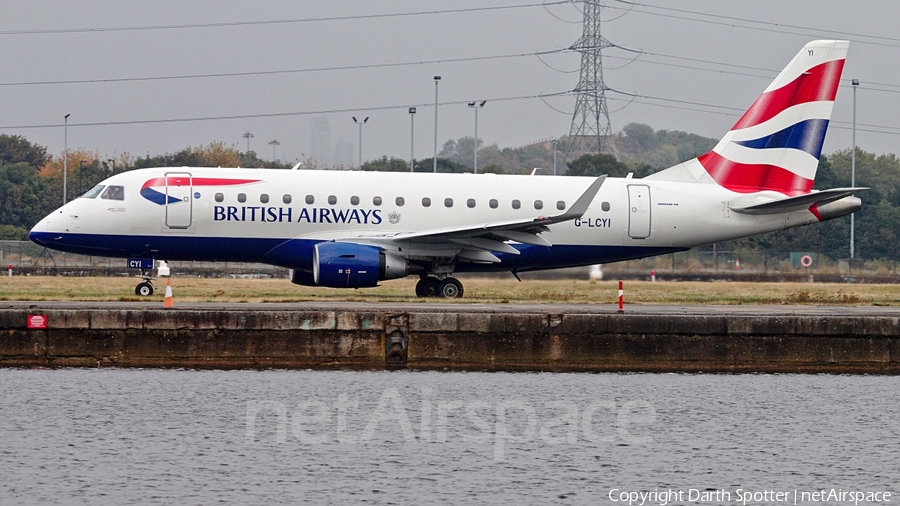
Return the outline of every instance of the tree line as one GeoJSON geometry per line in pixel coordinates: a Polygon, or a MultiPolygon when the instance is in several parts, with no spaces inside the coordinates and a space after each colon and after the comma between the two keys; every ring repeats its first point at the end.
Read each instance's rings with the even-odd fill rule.
{"type": "MultiPolygon", "coordinates": [[[[0,239],[24,240],[33,225],[62,204],[63,156],[50,156],[44,147],[31,143],[21,136],[0,135],[0,239]]],[[[856,154],[856,184],[871,189],[859,194],[864,206],[855,215],[856,258],[897,261],[900,257],[900,161],[895,154],[876,155],[858,148],[856,154]]],[[[565,163],[565,174],[579,176],[609,175],[622,178],[630,173],[639,178],[710,151],[717,140],[677,131],[656,131],[643,124],[630,124],[614,137],[619,158],[607,154],[587,155],[565,163]]],[[[259,159],[254,151],[244,152],[220,142],[156,156],[134,157],[126,153],[113,158],[104,158],[97,152],[84,149],[69,150],[67,161],[67,192],[69,201],[111,175],[138,168],[197,166],[290,168],[290,164],[259,159]]],[[[732,241],[719,246],[736,251],[817,251],[833,260],[849,257],[850,218],[843,217],[819,224],[732,241]]],[[[547,141],[519,148],[482,147],[479,151],[479,172],[527,174],[534,168],[552,169],[553,143],[547,141]]],[[[821,156],[814,189],[850,187],[851,153],[849,149],[821,156]]],[[[446,142],[438,160],[438,172],[471,172],[473,138],[464,138],[446,142]]],[[[409,160],[386,156],[363,163],[362,170],[409,172],[409,160]]],[[[433,159],[415,160],[415,172],[433,171],[433,159]]],[[[563,137],[556,147],[559,166],[566,146],[563,137]]],[[[307,158],[300,163],[303,168],[320,169],[313,160],[307,158]]]]}
{"type": "Polygon", "coordinates": [[[134,157],[126,153],[111,158],[103,157],[97,152],[82,148],[69,150],[67,156],[49,156],[45,147],[34,144],[21,136],[0,134],[0,240],[26,240],[28,232],[39,220],[63,204],[63,175],[65,166],[66,180],[66,200],[72,200],[106,178],[119,173],[141,168],[160,167],[204,166],[209,167],[246,167],[291,168],[290,164],[259,159],[254,151],[240,152],[234,147],[221,142],[213,142],[203,146],[187,148],[177,152],[154,156],[134,157]]]}

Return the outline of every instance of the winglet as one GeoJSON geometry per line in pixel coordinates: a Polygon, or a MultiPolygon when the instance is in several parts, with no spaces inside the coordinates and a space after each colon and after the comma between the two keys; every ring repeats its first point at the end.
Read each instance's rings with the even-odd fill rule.
{"type": "Polygon", "coordinates": [[[556,216],[536,218],[534,222],[546,225],[573,220],[579,218],[584,215],[607,177],[607,175],[602,175],[597,178],[568,210],[562,214],[556,216]]]}

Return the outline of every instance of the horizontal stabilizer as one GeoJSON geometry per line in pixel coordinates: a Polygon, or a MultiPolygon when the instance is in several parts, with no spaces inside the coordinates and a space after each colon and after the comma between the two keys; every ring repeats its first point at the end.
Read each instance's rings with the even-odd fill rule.
{"type": "Polygon", "coordinates": [[[868,188],[860,187],[855,188],[839,188],[819,191],[764,203],[751,205],[742,207],[732,207],[731,210],[738,213],[756,215],[778,214],[809,209],[814,203],[821,206],[855,194],[856,192],[868,190],[868,188]]]}

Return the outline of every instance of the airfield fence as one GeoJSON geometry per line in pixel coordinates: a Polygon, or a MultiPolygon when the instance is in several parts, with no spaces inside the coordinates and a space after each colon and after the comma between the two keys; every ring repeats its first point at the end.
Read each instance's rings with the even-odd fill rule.
{"type": "MultiPolygon", "coordinates": [[[[601,270],[604,279],[650,279],[651,272],[660,280],[712,280],[723,279],[753,281],[808,281],[812,277],[819,282],[877,282],[900,283],[895,262],[834,259],[817,252],[797,252],[749,250],[739,251],[724,250],[715,246],[706,246],[683,252],[603,265],[601,270]],[[801,265],[812,260],[808,268],[801,265]]],[[[3,269],[12,264],[14,275],[106,276],[132,276],[136,271],[128,268],[125,259],[73,254],[50,250],[29,241],[0,241],[0,265],[3,269]]],[[[173,261],[167,263],[174,276],[278,278],[287,276],[287,269],[258,263],[173,261]]],[[[526,273],[522,273],[523,278],[540,279],[562,278],[583,279],[590,277],[591,266],[526,273]]]]}
{"type": "MultiPolygon", "coordinates": [[[[75,254],[55,251],[38,245],[29,241],[0,241],[0,264],[4,269],[11,265],[15,275],[105,276],[133,276],[137,270],[127,268],[126,259],[75,254]]],[[[265,264],[233,262],[209,262],[173,261],[167,263],[174,275],[187,275],[207,277],[258,277],[263,278],[286,277],[289,270],[265,264]]]]}

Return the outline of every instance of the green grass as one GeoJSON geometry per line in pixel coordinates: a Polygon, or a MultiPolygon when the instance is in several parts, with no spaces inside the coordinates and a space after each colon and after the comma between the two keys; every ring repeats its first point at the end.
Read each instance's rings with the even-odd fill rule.
{"type": "MultiPolygon", "coordinates": [[[[174,277],[172,281],[175,300],[185,302],[280,302],[327,301],[465,303],[510,303],[616,304],[618,281],[556,280],[526,280],[521,283],[511,278],[461,277],[465,287],[465,297],[461,299],[419,299],[414,296],[415,278],[387,281],[380,287],[355,290],[296,286],[285,279],[207,279],[174,277]]],[[[662,282],[633,281],[625,283],[625,303],[668,304],[765,305],[770,304],[858,305],[900,306],[900,285],[872,284],[749,283],[735,282],[662,282]]],[[[143,298],[134,294],[137,278],[15,276],[0,278],[0,300],[19,301],[61,300],[66,301],[163,301],[165,282],[157,282],[153,297],[143,298]]]]}

